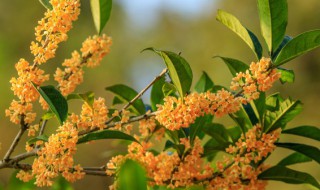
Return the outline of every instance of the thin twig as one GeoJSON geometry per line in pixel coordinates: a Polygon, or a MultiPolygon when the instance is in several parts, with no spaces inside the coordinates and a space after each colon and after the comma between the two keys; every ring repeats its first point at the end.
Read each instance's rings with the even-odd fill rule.
{"type": "MultiPolygon", "coordinates": [[[[168,70],[166,67],[160,74],[156,77],[142,90],[129,102],[119,111],[119,116],[122,112],[122,111],[126,109],[130,106],[146,92],[149,88],[165,74],[168,70]]],[[[108,124],[113,121],[116,117],[117,116],[112,116],[107,122],[106,120],[106,124],[108,124]]]]}
{"type": "Polygon", "coordinates": [[[18,144],[21,138],[21,137],[26,130],[25,127],[21,127],[18,133],[12,143],[10,147],[6,153],[3,159],[6,163],[8,161],[11,155],[14,151],[14,150],[18,144]]]}
{"type": "Polygon", "coordinates": [[[47,121],[46,119],[42,121],[42,124],[39,131],[39,136],[43,135],[44,134],[44,130],[46,125],[48,121],[48,119],[47,121]]]}

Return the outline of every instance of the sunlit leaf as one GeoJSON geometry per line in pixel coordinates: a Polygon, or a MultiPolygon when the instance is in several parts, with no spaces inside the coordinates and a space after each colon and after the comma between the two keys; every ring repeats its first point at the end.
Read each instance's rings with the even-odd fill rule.
{"type": "Polygon", "coordinates": [[[173,83],[176,87],[180,97],[184,97],[190,89],[192,82],[192,71],[189,64],[188,63],[184,58],[177,54],[172,52],[158,50],[154,48],[147,48],[142,51],[148,50],[152,51],[156,53],[160,56],[161,56],[165,63],[169,71],[169,75],[173,83]]]}
{"type": "Polygon", "coordinates": [[[320,141],[320,128],[313,126],[300,126],[298,127],[289,129],[282,131],[282,133],[287,134],[291,134],[305,137],[310,138],[315,140],[320,141]]]}
{"type": "MultiPolygon", "coordinates": [[[[105,90],[109,91],[115,94],[122,102],[127,103],[129,102],[139,94],[134,90],[126,85],[118,84],[119,85],[115,85],[108,87],[106,87],[105,90]]],[[[137,115],[141,115],[145,113],[146,112],[144,103],[143,102],[141,99],[137,99],[137,100],[133,102],[131,106],[129,108],[137,115]]]]}
{"type": "Polygon", "coordinates": [[[241,72],[245,72],[245,71],[250,68],[249,67],[248,65],[238,60],[226,57],[216,56],[217,57],[221,58],[225,63],[228,67],[230,72],[231,72],[232,76],[235,77],[237,73],[241,72]]]}
{"type": "Polygon", "coordinates": [[[48,142],[48,136],[46,135],[39,135],[41,136],[37,136],[33,138],[31,138],[31,139],[27,141],[29,145],[32,144],[34,144],[38,141],[48,142]]]}
{"type": "Polygon", "coordinates": [[[287,43],[282,49],[277,57],[274,62],[275,65],[281,65],[295,58],[312,50],[320,46],[320,29],[316,30],[314,30],[303,33],[294,38],[287,43]]]}
{"type": "Polygon", "coordinates": [[[176,87],[172,84],[167,82],[165,82],[162,87],[162,91],[165,97],[175,93],[177,91],[176,87]]]}
{"type": "Polygon", "coordinates": [[[94,92],[90,91],[82,94],[81,93],[73,94],[69,94],[66,99],[68,100],[77,99],[82,100],[92,107],[94,100],[94,92]]]}
{"type": "Polygon", "coordinates": [[[52,10],[53,8],[50,2],[50,0],[39,0],[40,3],[47,9],[52,10]]]}
{"type": "Polygon", "coordinates": [[[281,73],[280,82],[283,83],[287,82],[292,83],[294,82],[295,76],[294,72],[293,70],[289,70],[282,68],[277,68],[277,70],[281,73]]]}
{"type": "Polygon", "coordinates": [[[279,53],[286,44],[291,40],[292,40],[292,37],[286,35],[283,39],[281,43],[277,49],[275,50],[277,51],[271,52],[271,57],[273,61],[275,60],[279,53]]]}
{"type": "Polygon", "coordinates": [[[261,173],[260,175],[259,173],[258,179],[263,180],[272,180],[281,181],[286,183],[297,184],[301,184],[305,183],[309,184],[318,188],[320,188],[320,186],[316,179],[310,175],[310,174],[294,170],[287,168],[283,166],[274,166],[270,168],[269,168],[261,173]]]}
{"type": "Polygon", "coordinates": [[[37,87],[34,84],[35,89],[39,92],[40,95],[45,101],[49,106],[50,110],[56,115],[56,117],[61,125],[67,119],[68,113],[68,105],[66,100],[62,95],[55,87],[51,85],[47,86],[37,87]]]}
{"type": "Polygon", "coordinates": [[[77,144],[85,143],[91,141],[95,140],[112,139],[118,139],[127,140],[140,143],[134,138],[134,137],[123,132],[114,130],[105,130],[101,131],[90,133],[87,134],[82,137],[79,138],[77,144]]]}
{"type": "Polygon", "coordinates": [[[132,160],[128,159],[127,159],[123,165],[122,163],[122,165],[119,172],[118,185],[118,189],[121,190],[129,190],[127,189],[134,190],[147,190],[147,182],[146,173],[144,169],[136,162],[132,160]]]}
{"type": "Polygon", "coordinates": [[[108,21],[110,17],[112,6],[112,0],[90,0],[91,10],[95,26],[98,33],[100,34],[104,27],[108,21]]]}
{"type": "Polygon", "coordinates": [[[316,162],[320,163],[320,149],[316,147],[308,145],[296,143],[276,143],[274,144],[278,147],[290,149],[305,155],[306,156],[316,161],[316,162]]]}
{"type": "Polygon", "coordinates": [[[285,35],[288,17],[288,15],[287,0],[258,0],[258,7],[260,19],[260,25],[262,33],[263,36],[268,46],[270,52],[274,52],[278,47],[281,43],[285,35]]]}
{"type": "Polygon", "coordinates": [[[161,104],[163,103],[164,95],[162,89],[163,86],[165,82],[165,80],[164,76],[163,76],[153,84],[151,91],[150,99],[151,105],[153,111],[157,110],[156,104],[161,104]]]}
{"type": "Polygon", "coordinates": [[[277,165],[285,166],[290,165],[301,163],[308,162],[312,161],[312,159],[306,156],[305,155],[298,152],[295,152],[291,154],[280,161],[277,165]]]}
{"type": "Polygon", "coordinates": [[[220,22],[226,26],[238,35],[241,39],[245,41],[245,42],[253,51],[258,59],[260,59],[262,55],[262,47],[256,36],[249,30],[243,26],[237,18],[231,14],[221,10],[218,10],[217,16],[216,19],[220,22]]]}

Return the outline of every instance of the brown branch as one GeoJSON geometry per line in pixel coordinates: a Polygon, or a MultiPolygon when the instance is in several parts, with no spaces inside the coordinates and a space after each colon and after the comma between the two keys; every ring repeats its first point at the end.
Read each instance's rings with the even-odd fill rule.
{"type": "Polygon", "coordinates": [[[5,162],[9,161],[9,159],[11,155],[14,151],[20,140],[23,134],[26,130],[26,128],[25,127],[21,127],[18,133],[12,143],[10,147],[6,153],[3,159],[5,162]]]}
{"type": "Polygon", "coordinates": [[[48,121],[48,119],[47,121],[46,119],[42,121],[42,124],[39,131],[39,136],[43,135],[44,134],[44,130],[46,125],[48,121]]]}

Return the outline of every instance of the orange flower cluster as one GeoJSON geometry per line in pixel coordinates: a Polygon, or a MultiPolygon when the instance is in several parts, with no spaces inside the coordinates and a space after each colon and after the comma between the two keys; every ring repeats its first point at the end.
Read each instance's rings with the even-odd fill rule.
{"type": "Polygon", "coordinates": [[[195,121],[197,117],[203,116],[205,114],[210,114],[215,115],[219,117],[229,113],[234,113],[240,109],[240,102],[229,92],[223,89],[215,93],[208,92],[204,93],[192,93],[184,97],[184,101],[175,97],[169,96],[165,97],[163,105],[158,105],[158,113],[155,118],[165,127],[170,130],[178,130],[181,128],[186,128],[195,121]]]}
{"type": "Polygon", "coordinates": [[[230,145],[225,151],[233,155],[233,159],[225,158],[224,162],[217,162],[217,168],[219,172],[222,172],[222,175],[216,177],[210,181],[208,187],[214,190],[222,189],[226,189],[235,190],[240,189],[255,190],[253,189],[260,190],[265,189],[266,182],[257,179],[258,175],[267,167],[263,165],[257,166],[254,165],[256,164],[274,150],[276,146],[274,144],[278,139],[281,132],[280,128],[267,134],[262,132],[260,124],[258,124],[251,129],[237,141],[235,146],[230,145]],[[246,185],[243,184],[243,181],[247,181],[246,185]],[[229,168],[225,166],[230,165],[229,168]]]}
{"type": "Polygon", "coordinates": [[[40,65],[55,56],[55,53],[59,43],[67,40],[67,33],[72,27],[72,22],[78,19],[78,15],[80,14],[80,0],[49,0],[53,8],[52,10],[47,10],[44,17],[38,22],[38,26],[35,29],[36,42],[32,42],[30,48],[32,53],[35,57],[34,62],[35,64],[40,65]]]}
{"type": "Polygon", "coordinates": [[[257,63],[252,62],[249,69],[245,73],[241,72],[237,73],[237,76],[232,79],[231,86],[230,88],[233,90],[237,90],[242,89],[244,97],[245,97],[244,102],[248,102],[252,100],[257,99],[259,96],[259,91],[266,91],[273,86],[271,85],[280,78],[280,73],[275,69],[271,69],[271,59],[269,58],[263,58],[257,63]]]}
{"type": "Polygon", "coordinates": [[[108,110],[106,106],[105,105],[105,99],[100,97],[99,98],[94,100],[92,106],[90,105],[86,102],[82,105],[82,109],[80,117],[78,120],[78,116],[73,115],[73,121],[78,121],[77,124],[78,128],[83,128],[84,130],[98,128],[102,130],[105,126],[105,123],[108,119],[108,110]]]}
{"type": "Polygon", "coordinates": [[[270,70],[271,64],[271,59],[263,58],[257,63],[252,63],[249,70],[244,73],[238,73],[236,77],[232,79],[231,88],[233,90],[237,90],[242,89],[244,97],[240,96],[235,96],[230,92],[223,89],[215,93],[208,92],[204,93],[192,93],[184,97],[184,99],[168,96],[164,100],[164,105],[158,105],[158,113],[156,117],[160,124],[171,130],[178,130],[181,128],[187,128],[190,124],[194,123],[195,119],[206,114],[211,114],[220,117],[227,114],[233,113],[239,110],[241,103],[246,103],[259,97],[259,91],[265,91],[269,89],[275,81],[279,79],[280,75],[275,69],[270,70]]]}
{"type": "Polygon", "coordinates": [[[24,59],[20,59],[18,63],[15,66],[18,73],[18,78],[13,77],[10,81],[11,85],[12,85],[11,89],[14,93],[19,99],[19,101],[15,100],[12,101],[10,107],[6,111],[6,116],[10,117],[10,121],[18,125],[20,121],[20,117],[24,117],[24,123],[27,124],[31,123],[35,118],[36,114],[32,112],[32,106],[31,102],[33,102],[39,98],[39,95],[35,88],[33,87],[32,82],[36,85],[40,85],[49,79],[49,75],[44,75],[44,71],[38,68],[30,66],[28,62],[24,59]]]}
{"type": "MultiPolygon", "coordinates": [[[[38,157],[34,161],[32,168],[32,172],[30,175],[35,176],[36,180],[35,184],[40,187],[45,186],[51,186],[53,182],[52,179],[56,177],[61,173],[64,178],[71,182],[83,178],[84,174],[80,165],[74,166],[73,154],[74,156],[76,149],[76,144],[78,140],[78,132],[73,123],[69,122],[65,122],[62,126],[58,128],[57,133],[50,136],[48,140],[44,145],[41,150],[37,151],[38,157]]],[[[24,180],[31,179],[28,175],[29,174],[25,172],[21,172],[17,177],[24,180]]]]}
{"type": "Polygon", "coordinates": [[[83,82],[83,76],[84,72],[82,68],[84,66],[91,67],[98,66],[104,56],[109,53],[112,42],[111,38],[105,35],[100,36],[96,36],[90,37],[83,42],[81,50],[82,54],[81,56],[79,52],[75,51],[72,53],[72,57],[70,59],[66,59],[62,64],[66,69],[62,70],[58,67],[54,76],[55,80],[59,83],[59,88],[63,96],[65,96],[73,92],[77,86],[83,82]]]}

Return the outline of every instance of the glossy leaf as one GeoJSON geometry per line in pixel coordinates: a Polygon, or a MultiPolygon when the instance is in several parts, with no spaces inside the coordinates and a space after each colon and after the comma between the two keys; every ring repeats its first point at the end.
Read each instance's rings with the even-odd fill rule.
{"type": "Polygon", "coordinates": [[[320,186],[316,179],[310,175],[310,174],[294,170],[288,168],[283,166],[274,166],[270,168],[269,168],[261,173],[260,175],[259,173],[258,179],[263,180],[272,180],[281,181],[286,183],[297,184],[301,184],[306,183],[318,188],[320,188],[320,186]]]}
{"type": "Polygon", "coordinates": [[[176,87],[180,97],[184,97],[190,89],[192,82],[193,77],[191,68],[187,61],[182,57],[179,55],[172,52],[158,50],[154,48],[147,48],[142,51],[148,50],[152,51],[156,53],[160,56],[161,56],[165,63],[169,71],[169,75],[173,83],[176,87]]]}
{"type": "Polygon", "coordinates": [[[43,120],[48,120],[56,116],[55,115],[50,109],[49,111],[44,114],[41,118],[43,120]]]}
{"type": "Polygon", "coordinates": [[[50,0],[39,0],[40,3],[47,9],[52,10],[53,8],[50,2],[50,0]]]}
{"type": "Polygon", "coordinates": [[[275,143],[276,146],[279,147],[290,149],[305,155],[306,156],[314,160],[319,163],[320,163],[320,152],[319,148],[312,146],[303,144],[293,143],[275,143]]]}
{"type": "Polygon", "coordinates": [[[243,104],[242,106],[251,123],[253,126],[257,124],[259,121],[259,120],[252,106],[250,105],[252,104],[243,104]]]}
{"type": "Polygon", "coordinates": [[[237,126],[233,126],[235,127],[231,127],[227,128],[227,131],[233,142],[234,143],[236,143],[241,136],[242,133],[243,135],[241,128],[237,126]]]}
{"type": "Polygon", "coordinates": [[[176,87],[172,84],[167,82],[165,82],[162,87],[162,91],[165,97],[175,93],[177,91],[176,87]]]}
{"type": "Polygon", "coordinates": [[[312,50],[320,46],[320,28],[319,30],[315,30],[306,32],[299,35],[288,42],[282,49],[277,57],[274,62],[275,65],[281,65],[295,58],[312,50]]]}
{"type": "Polygon", "coordinates": [[[94,100],[94,92],[90,91],[82,94],[81,93],[75,94],[69,94],[66,99],[68,100],[77,99],[82,100],[87,103],[92,107],[94,100]]]}
{"type": "Polygon", "coordinates": [[[35,89],[39,92],[40,95],[45,101],[49,106],[50,110],[56,115],[56,117],[61,125],[62,125],[65,120],[67,119],[68,113],[68,105],[66,100],[62,95],[55,87],[51,85],[47,86],[37,87],[34,84],[35,89]]]}
{"type": "Polygon", "coordinates": [[[191,145],[193,145],[194,139],[202,133],[202,130],[204,126],[212,121],[213,117],[212,115],[204,115],[206,116],[198,117],[194,123],[190,125],[190,141],[191,145]]]}
{"type": "Polygon", "coordinates": [[[259,119],[260,123],[263,123],[263,120],[266,108],[266,97],[265,92],[260,92],[259,98],[254,100],[252,103],[250,103],[259,119]]]}
{"type": "Polygon", "coordinates": [[[250,118],[248,114],[242,106],[241,108],[238,112],[230,114],[229,115],[241,129],[243,132],[247,132],[247,130],[252,128],[253,126],[251,122],[250,118]]]}
{"type": "Polygon", "coordinates": [[[280,82],[283,83],[290,82],[288,83],[293,83],[295,78],[295,75],[293,70],[289,70],[282,68],[277,68],[277,70],[281,73],[280,82]]]}
{"type": "Polygon", "coordinates": [[[150,100],[152,109],[153,111],[157,110],[157,104],[163,104],[164,95],[162,89],[162,88],[165,83],[165,79],[166,78],[162,77],[154,83],[151,90],[150,100]]]}
{"type": "Polygon", "coordinates": [[[245,41],[245,42],[253,51],[258,59],[260,59],[262,55],[262,47],[256,36],[253,33],[243,26],[237,18],[231,14],[221,10],[218,10],[217,16],[216,19],[220,22],[226,26],[238,35],[241,39],[245,41]]]}
{"type": "Polygon", "coordinates": [[[285,128],[286,124],[290,121],[298,114],[302,111],[302,103],[299,101],[293,101],[290,99],[283,100],[280,96],[276,95],[272,95],[274,96],[268,97],[267,101],[267,103],[269,99],[269,105],[272,101],[274,103],[276,107],[275,107],[271,110],[267,110],[265,116],[264,125],[266,133],[267,132],[281,127],[283,129],[285,128]],[[278,101],[278,106],[277,104],[278,101]]]}
{"type": "Polygon", "coordinates": [[[222,124],[216,123],[208,123],[203,127],[203,131],[208,135],[215,139],[217,142],[222,143],[229,143],[229,135],[226,128],[222,124]]]}
{"type": "Polygon", "coordinates": [[[262,33],[262,35],[264,38],[268,46],[268,48],[270,52],[274,52],[278,47],[281,43],[285,35],[288,17],[288,13],[287,0],[258,0],[258,7],[260,19],[260,25],[262,33]]]}
{"type": "Polygon", "coordinates": [[[134,190],[147,190],[147,182],[146,173],[142,166],[140,166],[137,162],[130,159],[127,159],[122,165],[119,172],[118,185],[118,189],[121,190],[129,190],[127,189],[134,190]]]}
{"type": "Polygon", "coordinates": [[[249,70],[249,66],[241,61],[234,59],[226,57],[216,56],[217,57],[221,58],[225,63],[228,67],[230,72],[231,72],[232,76],[235,77],[237,73],[241,72],[245,72],[248,68],[249,70]]]}
{"type": "Polygon", "coordinates": [[[225,151],[226,147],[227,149],[230,143],[222,143],[215,139],[216,138],[211,138],[204,146],[204,152],[203,156],[206,157],[212,154],[216,154],[218,150],[219,151],[225,151]]]}
{"type": "MultiPolygon", "coordinates": [[[[122,101],[125,103],[127,103],[131,101],[131,100],[139,94],[134,90],[126,85],[118,84],[119,85],[115,85],[108,87],[106,87],[105,90],[112,92],[122,101]]],[[[145,107],[143,102],[141,99],[137,99],[137,100],[133,102],[131,106],[129,108],[137,115],[141,115],[145,113],[145,107]]]]}
{"type": "Polygon", "coordinates": [[[308,162],[312,161],[312,159],[306,156],[305,155],[298,152],[295,152],[291,154],[280,161],[277,165],[285,166],[290,165],[301,163],[308,162]]]}
{"type": "Polygon", "coordinates": [[[127,140],[139,143],[133,136],[127,134],[120,131],[112,130],[104,130],[102,131],[95,132],[93,133],[89,133],[85,135],[84,136],[79,138],[77,144],[85,143],[91,141],[95,140],[112,139],[118,139],[127,140]]]}
{"type": "Polygon", "coordinates": [[[279,53],[286,44],[291,40],[292,40],[292,37],[286,35],[283,39],[280,45],[279,46],[276,50],[277,51],[271,52],[271,57],[273,61],[275,60],[279,53]]]}
{"type": "Polygon", "coordinates": [[[214,83],[213,82],[206,72],[203,71],[203,72],[200,78],[196,84],[195,86],[195,90],[200,93],[203,92],[205,92],[212,89],[214,87],[214,83]]]}
{"type": "Polygon", "coordinates": [[[320,141],[320,128],[312,126],[299,126],[299,127],[288,129],[281,132],[284,134],[289,134],[301,136],[313,139],[319,141],[320,141]]]}
{"type": "Polygon", "coordinates": [[[48,142],[48,136],[46,135],[39,135],[41,136],[37,136],[33,138],[31,138],[31,139],[27,141],[29,145],[32,144],[34,144],[38,141],[48,142]]]}
{"type": "Polygon", "coordinates": [[[108,21],[110,17],[112,6],[112,0],[90,0],[91,9],[92,15],[96,29],[100,35],[104,27],[108,21]]]}

